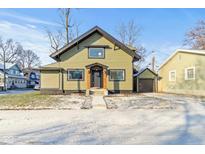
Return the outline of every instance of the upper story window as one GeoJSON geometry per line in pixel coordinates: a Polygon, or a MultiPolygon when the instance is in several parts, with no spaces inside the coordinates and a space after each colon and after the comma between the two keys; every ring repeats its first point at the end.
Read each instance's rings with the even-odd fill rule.
{"type": "Polygon", "coordinates": [[[88,54],[89,58],[97,58],[101,59],[104,58],[105,53],[104,52],[104,48],[89,48],[89,56],[88,54]]]}
{"type": "Polygon", "coordinates": [[[15,75],[13,74],[15,74],[15,70],[11,70],[13,69],[9,70],[9,74],[15,75]]]}
{"type": "Polygon", "coordinates": [[[36,79],[40,79],[40,75],[36,75],[36,79]]]}
{"type": "Polygon", "coordinates": [[[195,67],[188,67],[190,68],[185,68],[185,80],[195,80],[195,67]]]}
{"type": "Polygon", "coordinates": [[[15,74],[18,75],[21,73],[17,70],[15,70],[15,74]]]}
{"type": "Polygon", "coordinates": [[[19,75],[21,73],[17,70],[11,69],[10,71],[9,69],[9,74],[15,75],[19,75]]]}
{"type": "Polygon", "coordinates": [[[176,81],[176,70],[171,70],[173,71],[169,71],[169,81],[176,81]]]}
{"type": "Polygon", "coordinates": [[[33,73],[31,73],[30,76],[31,79],[36,79],[36,75],[33,73]]]}

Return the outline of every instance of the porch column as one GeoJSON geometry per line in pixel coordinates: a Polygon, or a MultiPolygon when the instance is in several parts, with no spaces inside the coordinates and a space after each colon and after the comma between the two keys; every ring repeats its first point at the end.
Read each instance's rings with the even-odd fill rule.
{"type": "Polygon", "coordinates": [[[86,68],[86,70],[87,82],[86,89],[90,89],[90,68],[86,68]]]}
{"type": "Polygon", "coordinates": [[[103,88],[106,89],[107,89],[107,75],[106,68],[103,68],[103,88]]]}

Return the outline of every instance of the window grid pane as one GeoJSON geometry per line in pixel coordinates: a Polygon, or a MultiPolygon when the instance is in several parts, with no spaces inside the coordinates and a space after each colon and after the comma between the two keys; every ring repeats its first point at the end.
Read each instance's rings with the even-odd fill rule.
{"type": "Polygon", "coordinates": [[[174,70],[172,71],[170,71],[169,74],[169,81],[176,81],[176,71],[174,70]]]}
{"type": "Polygon", "coordinates": [[[193,79],[194,77],[194,73],[193,69],[188,69],[187,72],[187,76],[189,79],[193,79]]]}

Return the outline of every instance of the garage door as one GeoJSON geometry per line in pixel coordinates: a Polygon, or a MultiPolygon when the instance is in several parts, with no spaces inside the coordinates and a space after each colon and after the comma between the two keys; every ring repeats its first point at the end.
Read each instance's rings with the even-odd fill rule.
{"type": "Polygon", "coordinates": [[[139,92],[153,92],[153,88],[154,80],[152,79],[139,79],[139,92]]]}

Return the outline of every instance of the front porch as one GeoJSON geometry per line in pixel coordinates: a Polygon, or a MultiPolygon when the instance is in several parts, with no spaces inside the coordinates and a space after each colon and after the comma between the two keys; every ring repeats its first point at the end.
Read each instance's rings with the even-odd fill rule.
{"type": "Polygon", "coordinates": [[[99,63],[95,63],[86,66],[86,75],[87,79],[86,84],[86,95],[108,95],[107,84],[108,67],[108,66],[99,63]]]}

